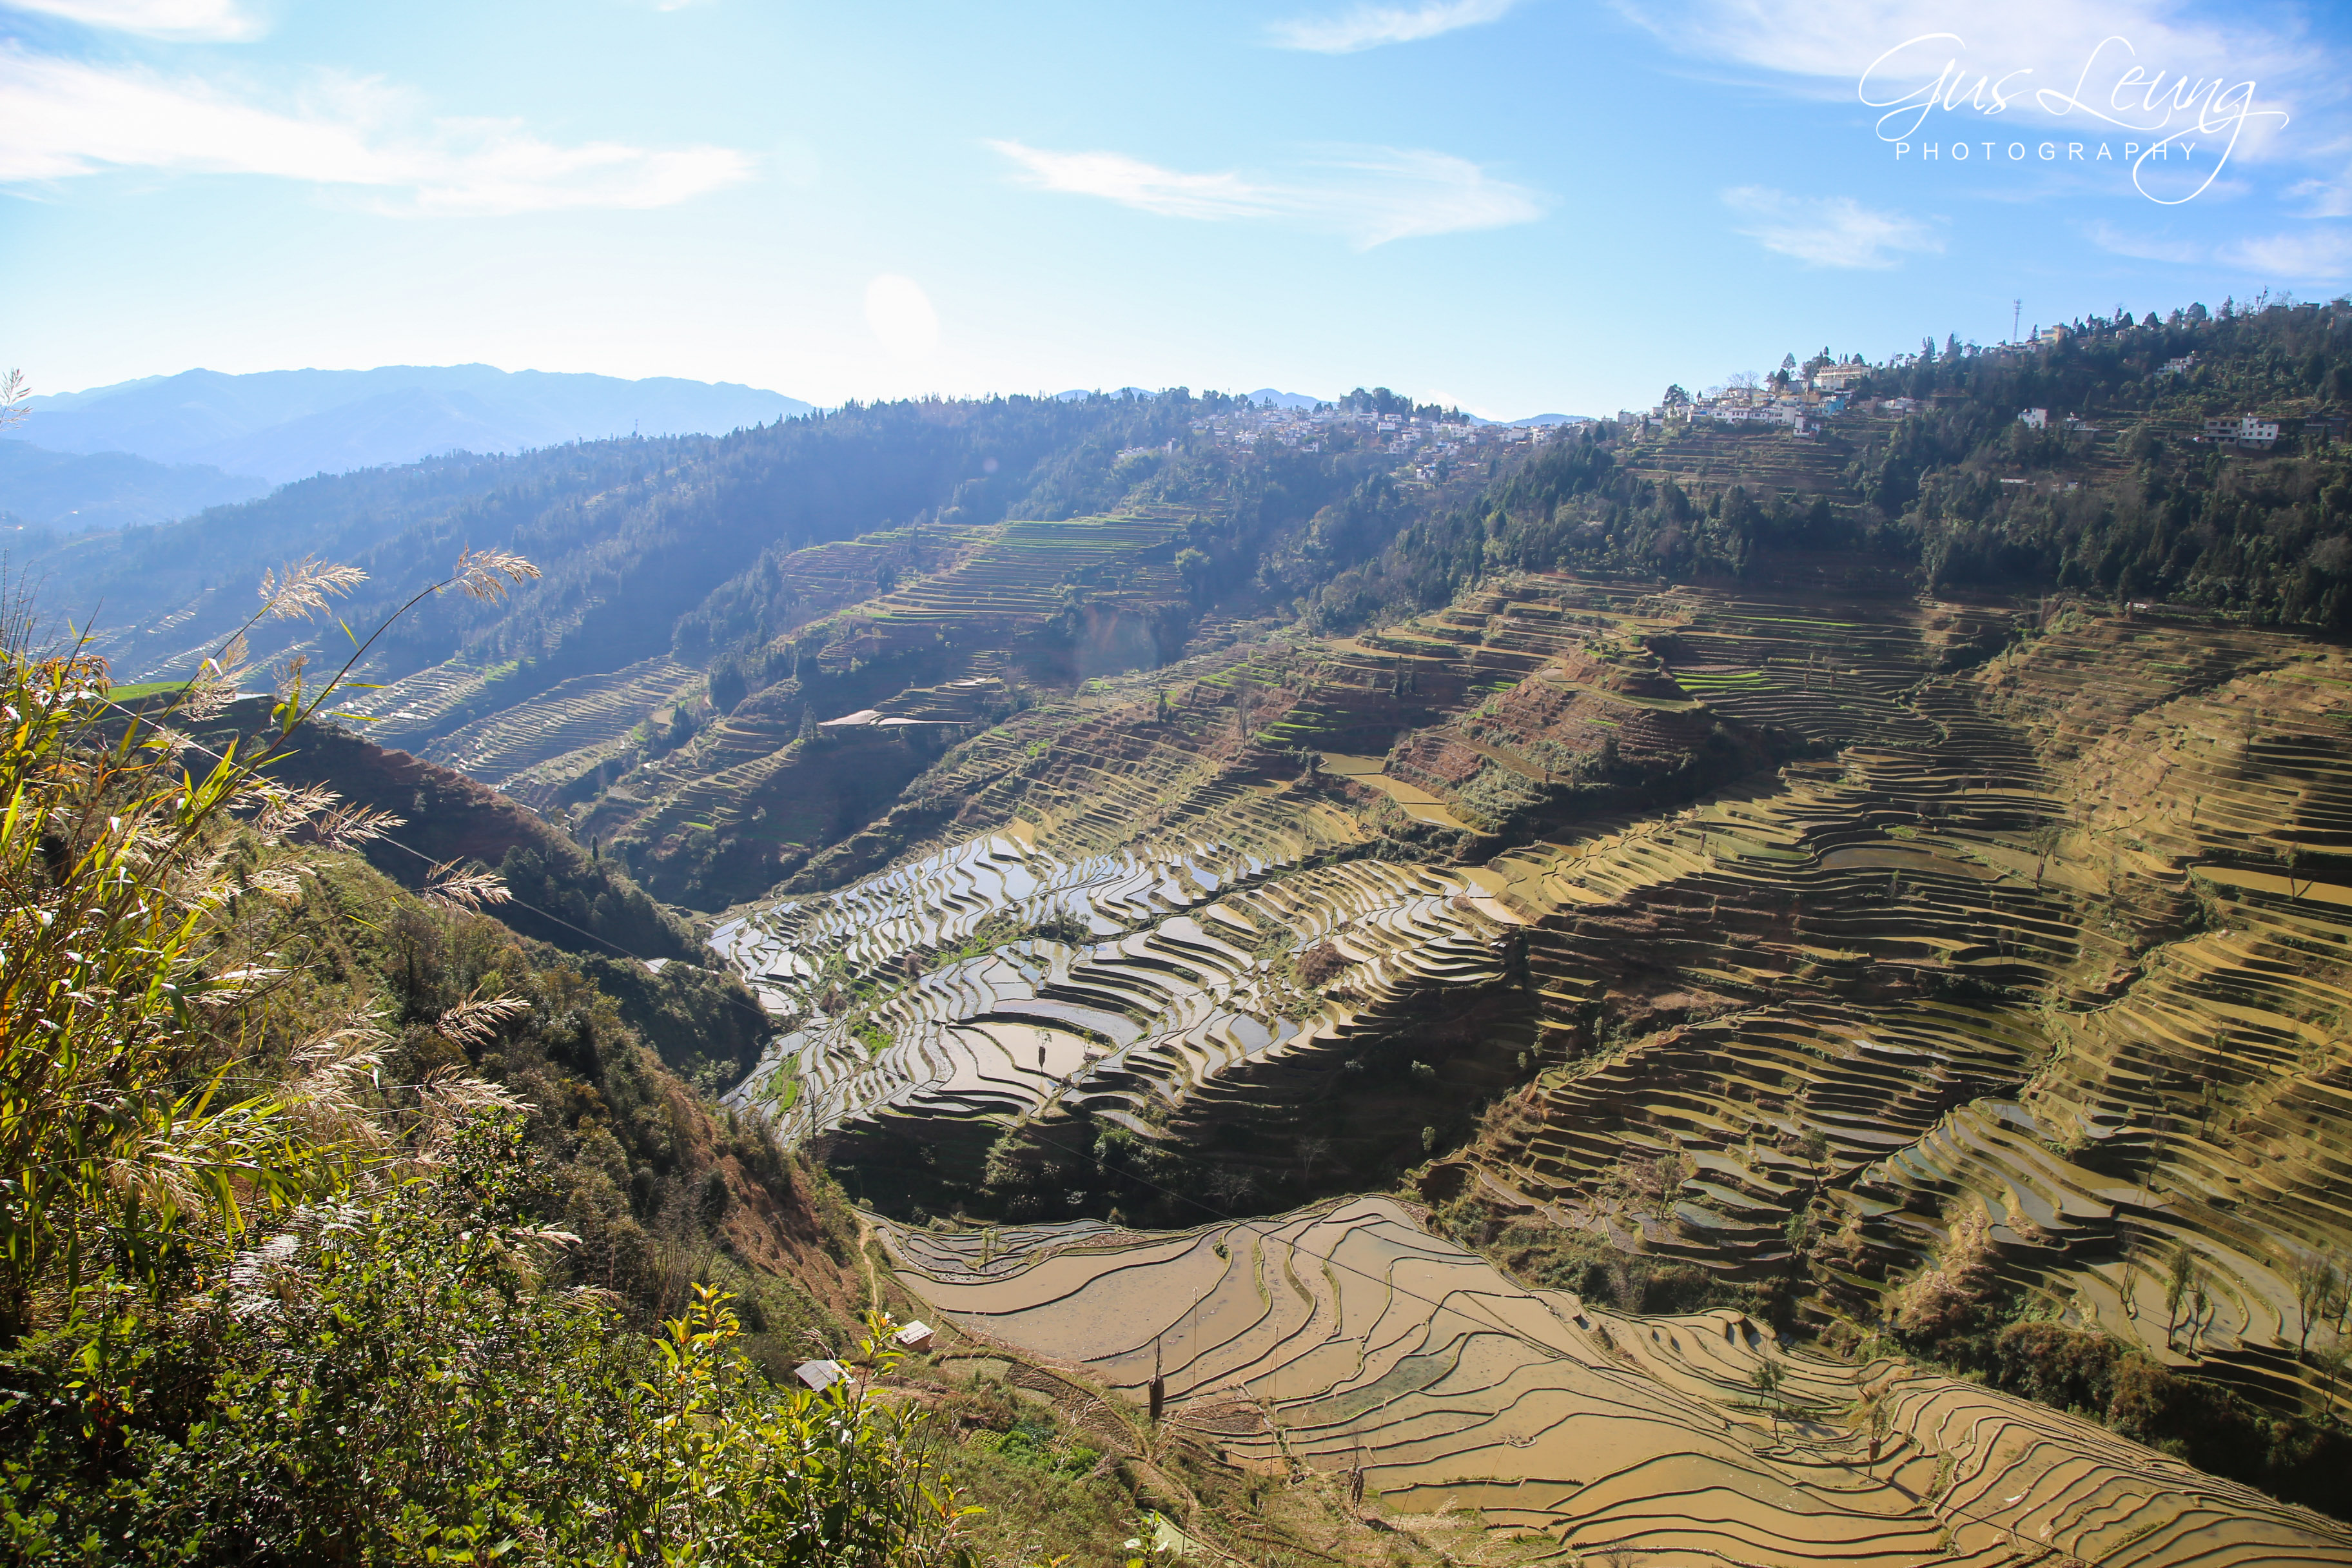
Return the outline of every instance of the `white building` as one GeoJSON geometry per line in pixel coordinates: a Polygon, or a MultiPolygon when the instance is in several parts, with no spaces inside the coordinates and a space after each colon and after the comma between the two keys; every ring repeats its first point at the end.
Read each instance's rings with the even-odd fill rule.
{"type": "Polygon", "coordinates": [[[2247,448],[2268,449],[2273,446],[2280,433],[2279,422],[2263,420],[2250,413],[2234,418],[2224,416],[2208,418],[2205,422],[2205,438],[2217,442],[2232,443],[2247,448]]]}
{"type": "Polygon", "coordinates": [[[813,1391],[820,1392],[850,1376],[849,1369],[837,1361],[819,1360],[801,1363],[795,1370],[795,1376],[813,1391]]]}
{"type": "Polygon", "coordinates": [[[2046,429],[2049,411],[2042,406],[2021,410],[2017,416],[2018,422],[2036,430],[2046,429]]]}

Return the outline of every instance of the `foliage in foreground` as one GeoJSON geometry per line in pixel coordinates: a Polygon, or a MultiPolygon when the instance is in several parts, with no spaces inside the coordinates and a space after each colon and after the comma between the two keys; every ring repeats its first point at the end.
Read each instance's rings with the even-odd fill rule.
{"type": "MultiPolygon", "coordinates": [[[[0,1358],[10,1393],[0,1418],[0,1519],[17,1561],[252,1563],[371,1562],[919,1563],[957,1560],[962,1514],[940,1476],[925,1418],[877,1398],[871,1378],[782,1393],[738,1351],[739,1324],[723,1294],[705,1286],[655,1340],[618,1331],[614,1305],[599,1291],[543,1289],[538,1264],[562,1239],[531,1225],[520,1205],[528,1153],[519,1117],[479,1118],[454,1136],[437,1175],[365,1200],[346,1194],[303,1206],[267,1240],[220,1254],[201,1287],[161,1303],[121,1289],[95,1293],[58,1328],[27,1336],[0,1358]]],[[[857,1359],[873,1374],[896,1360],[877,1318],[857,1359]]]]}
{"type": "MultiPolygon", "coordinates": [[[[918,1563],[958,1558],[961,1514],[938,1474],[920,1415],[897,1413],[863,1381],[781,1392],[739,1346],[741,1328],[722,1290],[697,1281],[685,1310],[648,1339],[612,1290],[556,1288],[554,1264],[578,1243],[533,1215],[577,1206],[543,1158],[554,1127],[484,1070],[590,1090],[555,1126],[593,1133],[611,1072],[591,1066],[587,1084],[554,1069],[550,1045],[655,1063],[580,976],[548,973],[453,910],[505,898],[496,877],[438,868],[436,918],[395,896],[362,913],[332,894],[367,873],[348,847],[401,824],[271,780],[268,762],[335,687],[307,686],[299,660],[276,673],[279,696],[262,734],[207,747],[173,727],[216,719],[235,689],[246,636],[232,637],[158,725],[114,703],[100,660],[35,654],[20,617],[0,641],[0,1526],[16,1563],[576,1562],[918,1563]],[[429,983],[448,936],[488,961],[461,996],[429,983]],[[527,1037],[518,1020],[568,995],[562,1017],[527,1037]],[[370,942],[329,942],[338,921],[371,931],[370,942]],[[406,961],[399,984],[362,956],[406,961]]],[[[263,584],[263,614],[320,612],[358,574],[308,563],[263,584]]],[[[443,584],[492,596],[533,570],[516,558],[467,556],[443,584]]],[[[876,1373],[893,1361],[876,1318],[863,1356],[876,1373]]]]}

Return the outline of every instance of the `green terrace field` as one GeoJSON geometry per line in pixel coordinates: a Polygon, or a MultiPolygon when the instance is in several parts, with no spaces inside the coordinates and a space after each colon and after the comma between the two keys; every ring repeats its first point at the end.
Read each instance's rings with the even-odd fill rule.
{"type": "Polygon", "coordinates": [[[1127,603],[1181,598],[1185,591],[1166,547],[1189,519],[1181,513],[1081,518],[1059,521],[1008,521],[950,569],[880,598],[866,614],[895,632],[909,626],[929,630],[1050,616],[1064,606],[1060,587],[1094,589],[1127,603]]]}

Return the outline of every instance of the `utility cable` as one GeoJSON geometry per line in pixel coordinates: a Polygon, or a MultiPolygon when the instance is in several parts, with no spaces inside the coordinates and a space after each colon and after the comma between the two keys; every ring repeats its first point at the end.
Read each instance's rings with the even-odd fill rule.
{"type": "MultiPolygon", "coordinates": [[[[647,959],[598,933],[587,930],[558,915],[513,896],[510,889],[499,902],[509,903],[609,948],[624,956],[649,965],[677,961],[647,959]]],[[[387,832],[379,832],[371,842],[380,842],[408,855],[431,868],[445,863],[396,839],[387,832]]],[[[186,746],[225,763],[229,759],[189,737],[179,736],[186,746]]],[[[147,718],[109,698],[100,700],[107,706],[136,721],[147,718]]],[[[762,1019],[768,1019],[764,1010],[759,1010],[762,1019]]],[[[740,1005],[740,998],[729,998],[740,1005]]]]}
{"type": "MultiPolygon", "coordinates": [[[[1435,1313],[1452,1312],[1531,1349],[1545,1360],[1589,1365],[1566,1352],[1488,1316],[1482,1321],[1462,1308],[1402,1289],[1392,1279],[1338,1260],[1335,1254],[1318,1255],[1294,1242],[1292,1250],[1329,1268],[1373,1283],[1395,1296],[1430,1308],[1435,1313]]],[[[1213,1222],[1240,1228],[1263,1240],[1274,1237],[1279,1226],[1260,1230],[1259,1225],[1271,1223],[1268,1215],[1255,1221],[1229,1214],[1191,1194],[1182,1193],[1132,1172],[1121,1172],[1124,1176],[1164,1196],[1182,1202],[1210,1215],[1213,1222]]],[[[622,945],[509,894],[504,900],[606,946],[624,956],[650,966],[656,963],[622,945]]],[[[1949,1504],[1948,1512],[2006,1533],[2021,1550],[2047,1550],[2047,1543],[2031,1543],[2012,1527],[1949,1504]]],[[[1084,1161],[1099,1163],[1092,1153],[1037,1133],[1032,1122],[1024,1133],[1030,1140],[1084,1161]]],[[[431,866],[442,863],[383,833],[377,839],[431,866]]],[[[763,1025],[772,1026],[776,1020],[761,1006],[730,994],[724,999],[755,1014],[763,1025]]],[[[1824,1454],[1830,1462],[1878,1484],[1894,1485],[1843,1459],[1824,1454]]],[[[219,762],[228,759],[190,739],[185,743],[219,762]]],[[[108,706],[134,719],[142,717],[108,699],[100,699],[108,706]]]]}

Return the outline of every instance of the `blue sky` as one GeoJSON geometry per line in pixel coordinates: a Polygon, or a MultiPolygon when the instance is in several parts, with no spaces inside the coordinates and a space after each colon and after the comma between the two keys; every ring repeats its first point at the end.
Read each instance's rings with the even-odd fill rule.
{"type": "Polygon", "coordinates": [[[178,371],[456,363],[746,382],[812,400],[1140,384],[1337,393],[1377,382],[1498,417],[1648,405],[1669,379],[1698,387],[1827,347],[1880,356],[1932,335],[2000,340],[2021,299],[2023,324],[2277,291],[2327,298],[2352,285],[2352,8],[2000,0],[1434,0],[850,5],[778,0],[411,0],[400,7],[309,0],[0,0],[0,355],[47,393],[178,371]],[[2126,161],[2164,141],[2167,162],[2126,161]]]}

